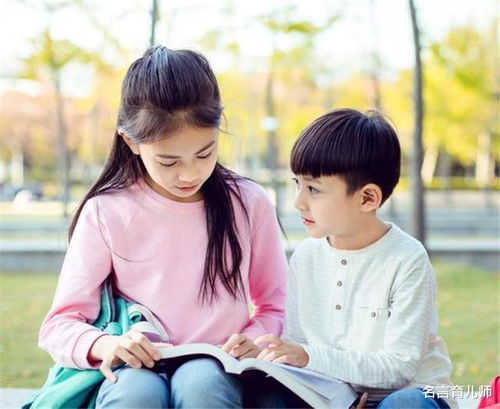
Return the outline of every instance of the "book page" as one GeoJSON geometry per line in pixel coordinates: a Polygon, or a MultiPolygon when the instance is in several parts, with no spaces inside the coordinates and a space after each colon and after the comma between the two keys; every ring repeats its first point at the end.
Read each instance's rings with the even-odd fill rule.
{"type": "Polygon", "coordinates": [[[235,373],[239,373],[239,361],[218,347],[210,344],[198,343],[193,344],[187,344],[171,347],[161,347],[160,351],[162,359],[195,355],[206,355],[215,358],[221,362],[226,372],[235,373]]]}
{"type": "Polygon", "coordinates": [[[338,386],[345,384],[345,382],[318,373],[288,365],[282,364],[274,364],[293,374],[298,380],[326,398],[330,400],[334,398],[338,389],[338,386]]]}

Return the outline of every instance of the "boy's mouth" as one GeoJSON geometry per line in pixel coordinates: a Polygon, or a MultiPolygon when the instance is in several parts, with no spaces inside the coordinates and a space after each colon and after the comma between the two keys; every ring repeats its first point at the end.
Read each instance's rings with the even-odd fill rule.
{"type": "Polygon", "coordinates": [[[307,225],[311,225],[315,223],[313,220],[306,218],[302,216],[301,217],[301,218],[303,222],[303,225],[304,223],[307,227],[307,225]]]}

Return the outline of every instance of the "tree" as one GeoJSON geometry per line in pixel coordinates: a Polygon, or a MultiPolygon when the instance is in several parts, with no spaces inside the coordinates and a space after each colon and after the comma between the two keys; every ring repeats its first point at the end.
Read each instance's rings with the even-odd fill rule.
{"type": "Polygon", "coordinates": [[[24,60],[24,68],[21,76],[27,78],[33,79],[47,77],[52,84],[56,108],[58,157],[59,169],[59,178],[62,191],[61,197],[63,205],[63,216],[67,218],[68,212],[69,193],[70,185],[69,176],[70,160],[67,147],[67,125],[65,115],[65,99],[62,92],[61,83],[63,69],[71,63],[79,62],[84,64],[93,63],[103,64],[101,59],[97,56],[86,51],[67,40],[56,40],[52,38],[49,27],[47,27],[39,37],[33,42],[35,50],[33,54],[24,60]]]}
{"type": "MultiPolygon", "coordinates": [[[[279,126],[274,95],[276,72],[280,66],[290,67],[298,63],[306,68],[308,60],[310,65],[314,58],[314,40],[317,35],[330,28],[339,16],[330,16],[323,25],[315,25],[304,19],[293,17],[294,7],[292,6],[262,18],[263,25],[270,31],[272,48],[268,61],[268,71],[265,92],[265,112],[264,125],[267,132],[268,146],[268,167],[271,177],[271,185],[276,195],[276,207],[279,215],[281,213],[280,182],[277,173],[279,167],[279,147],[277,131],[279,126]],[[276,39],[277,35],[293,35],[299,38],[299,43],[289,51],[283,51],[278,48],[276,39]]],[[[312,69],[308,73],[313,74],[312,69]]]]}
{"type": "Polygon", "coordinates": [[[425,245],[425,227],[424,188],[421,173],[423,154],[422,138],[424,113],[422,68],[420,38],[418,22],[416,11],[413,0],[409,0],[410,13],[411,17],[413,35],[415,60],[414,81],[414,94],[413,98],[414,102],[415,118],[411,167],[411,184],[412,188],[411,213],[411,224],[412,234],[425,245]]]}

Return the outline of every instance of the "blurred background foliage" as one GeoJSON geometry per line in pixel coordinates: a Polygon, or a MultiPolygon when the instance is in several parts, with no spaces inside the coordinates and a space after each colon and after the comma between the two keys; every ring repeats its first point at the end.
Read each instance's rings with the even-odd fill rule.
{"type": "MultiPolygon", "coordinates": [[[[238,6],[235,1],[225,1],[216,11],[219,23],[216,29],[208,29],[196,42],[188,45],[212,57],[222,56],[229,61],[217,74],[221,87],[226,119],[221,157],[227,165],[259,180],[266,180],[269,168],[286,171],[290,149],[301,130],[316,117],[330,109],[348,106],[363,110],[377,108],[390,117],[398,129],[405,156],[403,175],[407,175],[413,125],[412,96],[412,68],[388,69],[375,45],[367,47],[365,64],[341,74],[339,70],[343,63],[326,57],[318,39],[331,37],[331,41],[350,41],[334,37],[332,29],[344,20],[348,3],[338,10],[326,10],[322,23],[310,21],[299,12],[294,2],[286,2],[267,13],[248,18],[244,24],[235,22],[238,6]],[[254,25],[260,27],[270,51],[267,56],[249,56],[237,40],[237,36],[254,25]]],[[[15,70],[4,76],[0,93],[1,110],[0,127],[0,176],[2,182],[20,185],[35,181],[44,184],[45,197],[60,198],[64,195],[59,175],[66,169],[69,184],[88,186],[99,172],[108,152],[116,120],[121,80],[129,63],[140,55],[127,48],[111,30],[112,25],[99,20],[99,2],[45,0],[17,2],[46,16],[47,23],[20,58],[15,70]],[[60,35],[56,39],[53,17],[68,9],[73,10],[102,36],[102,49],[87,49],[60,35]],[[84,94],[73,92],[63,85],[78,86],[79,77],[72,74],[76,70],[86,71],[84,94]]],[[[500,155],[498,113],[498,51],[495,15],[487,26],[452,26],[443,38],[436,41],[425,37],[423,50],[425,115],[422,177],[429,188],[498,188],[498,172],[500,155]]],[[[190,12],[197,2],[189,2],[162,13],[166,3],[158,0],[155,24],[163,23],[161,32],[156,27],[156,42],[167,44],[178,14],[190,12]]],[[[136,13],[149,13],[150,2],[128,2],[121,12],[124,16],[136,13]]],[[[144,27],[133,28],[147,33],[151,22],[146,17],[144,27]]],[[[366,7],[376,7],[378,2],[365,0],[366,7]]],[[[362,24],[376,24],[373,20],[362,24]]]]}

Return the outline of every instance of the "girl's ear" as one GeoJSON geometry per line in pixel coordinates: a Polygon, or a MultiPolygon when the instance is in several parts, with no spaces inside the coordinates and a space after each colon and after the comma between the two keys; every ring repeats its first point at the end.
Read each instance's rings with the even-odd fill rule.
{"type": "Polygon", "coordinates": [[[361,200],[360,207],[363,212],[371,212],[376,210],[380,207],[382,200],[382,193],[380,187],[375,184],[371,183],[366,185],[361,188],[361,200]]]}
{"type": "Polygon", "coordinates": [[[131,139],[124,131],[120,130],[118,130],[118,135],[120,135],[128,146],[132,152],[133,154],[138,155],[140,154],[139,148],[137,144],[134,143],[131,139]]]}

